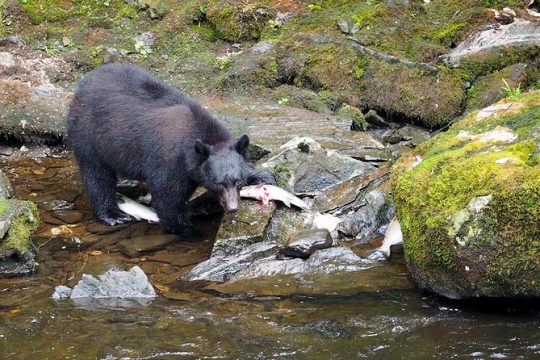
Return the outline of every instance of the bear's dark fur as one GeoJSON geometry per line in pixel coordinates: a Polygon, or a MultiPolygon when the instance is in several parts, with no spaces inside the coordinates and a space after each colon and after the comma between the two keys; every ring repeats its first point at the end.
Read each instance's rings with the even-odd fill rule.
{"type": "Polygon", "coordinates": [[[129,221],[130,217],[118,209],[115,190],[118,177],[141,180],[146,182],[152,197],[152,204],[157,212],[162,227],[166,232],[180,233],[186,240],[198,236],[190,223],[187,211],[187,201],[199,184],[219,195],[220,202],[226,211],[237,211],[239,204],[239,190],[242,185],[262,183],[275,183],[274,177],[268,172],[251,168],[247,161],[249,139],[246,134],[238,140],[233,139],[229,131],[196,102],[185,94],[157,80],[145,71],[135,66],[127,64],[107,64],[93,71],[80,82],[70,106],[68,116],[68,140],[74,151],[84,186],[96,217],[105,223],[113,225],[129,221]]]}

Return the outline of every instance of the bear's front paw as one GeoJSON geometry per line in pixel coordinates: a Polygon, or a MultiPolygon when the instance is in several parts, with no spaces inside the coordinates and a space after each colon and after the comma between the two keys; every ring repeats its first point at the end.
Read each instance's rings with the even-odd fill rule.
{"type": "Polygon", "coordinates": [[[114,226],[117,225],[121,225],[129,222],[133,219],[127,214],[119,210],[115,210],[113,211],[109,211],[104,214],[98,214],[97,216],[100,221],[108,225],[114,226]]]}

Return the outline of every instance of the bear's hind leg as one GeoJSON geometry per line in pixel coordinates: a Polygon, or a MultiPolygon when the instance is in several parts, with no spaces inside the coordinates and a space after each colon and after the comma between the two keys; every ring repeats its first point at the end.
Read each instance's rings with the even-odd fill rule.
{"type": "Polygon", "coordinates": [[[85,159],[78,159],[79,166],[83,184],[90,202],[90,204],[95,215],[100,221],[109,225],[118,225],[128,222],[132,220],[130,216],[119,209],[117,204],[116,193],[116,188],[117,178],[115,173],[108,167],[95,160],[85,159]]]}

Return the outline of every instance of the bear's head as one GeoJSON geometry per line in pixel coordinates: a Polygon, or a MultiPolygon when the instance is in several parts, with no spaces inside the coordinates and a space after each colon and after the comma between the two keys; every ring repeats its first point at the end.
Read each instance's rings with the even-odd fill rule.
{"type": "Polygon", "coordinates": [[[248,171],[247,155],[249,144],[249,136],[243,135],[239,140],[231,143],[224,146],[216,147],[204,143],[200,140],[196,140],[195,145],[195,152],[200,155],[203,160],[198,169],[195,179],[198,183],[217,195],[220,203],[226,212],[235,212],[239,209],[240,203],[240,189],[245,184],[248,171]]]}

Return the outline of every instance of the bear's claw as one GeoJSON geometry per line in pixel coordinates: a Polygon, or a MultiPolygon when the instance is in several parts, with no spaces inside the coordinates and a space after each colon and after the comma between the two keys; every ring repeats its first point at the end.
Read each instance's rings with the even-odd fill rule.
{"type": "Polygon", "coordinates": [[[119,210],[115,211],[111,211],[104,215],[98,215],[99,220],[104,223],[111,226],[120,225],[127,223],[132,221],[132,217],[127,214],[119,210]]]}

